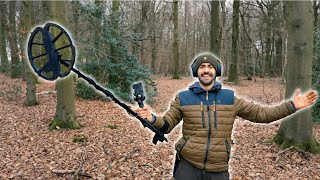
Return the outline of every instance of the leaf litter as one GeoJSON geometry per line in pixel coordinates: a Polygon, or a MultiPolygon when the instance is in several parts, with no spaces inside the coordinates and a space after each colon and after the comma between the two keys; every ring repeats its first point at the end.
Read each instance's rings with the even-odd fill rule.
{"type": "MultiPolygon", "coordinates": [[[[56,96],[54,83],[43,83],[37,84],[37,99],[40,104],[32,107],[27,107],[23,105],[26,88],[25,83],[19,79],[11,79],[1,74],[0,79],[0,179],[73,179],[77,173],[79,179],[88,179],[87,175],[94,179],[172,179],[172,172],[174,160],[174,144],[181,135],[181,125],[177,126],[167,137],[169,142],[152,144],[152,134],[148,129],[144,129],[138,120],[130,116],[122,109],[112,102],[99,100],[91,101],[76,98],[76,104],[77,118],[84,127],[78,130],[71,130],[61,129],[52,131],[48,131],[48,125],[55,115],[56,96]],[[80,142],[73,142],[74,137],[83,136],[87,137],[86,141],[80,142]]],[[[271,141],[280,125],[280,121],[269,124],[257,124],[238,118],[235,122],[232,136],[234,142],[229,167],[231,174],[231,179],[320,179],[320,156],[292,150],[284,151],[271,141]]],[[[283,97],[285,87],[278,78],[264,79],[257,78],[257,82],[245,80],[241,80],[239,84],[228,83],[221,79],[225,87],[234,89],[237,95],[256,102],[268,105],[277,104],[283,97]]],[[[195,80],[191,78],[183,78],[179,80],[174,80],[167,77],[154,77],[159,92],[154,104],[150,105],[156,114],[163,115],[178,92],[187,88],[195,80]]],[[[316,138],[320,140],[320,124],[313,124],[313,132],[316,138]]],[[[132,104],[134,109],[137,105],[132,104]]]]}

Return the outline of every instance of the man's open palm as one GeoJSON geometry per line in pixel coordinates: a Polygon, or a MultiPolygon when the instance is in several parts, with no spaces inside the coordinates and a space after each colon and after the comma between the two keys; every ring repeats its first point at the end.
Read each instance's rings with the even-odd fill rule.
{"type": "Polygon", "coordinates": [[[298,95],[300,94],[300,89],[297,89],[293,97],[292,101],[297,109],[301,109],[312,105],[315,103],[318,96],[316,92],[317,91],[311,90],[306,93],[302,95],[298,95]]]}

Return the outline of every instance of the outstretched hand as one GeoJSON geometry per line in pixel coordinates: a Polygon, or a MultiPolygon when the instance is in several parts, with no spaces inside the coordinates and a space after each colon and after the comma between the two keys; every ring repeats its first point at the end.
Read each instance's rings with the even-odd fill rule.
{"type": "Polygon", "coordinates": [[[318,96],[316,92],[317,91],[311,90],[306,93],[302,95],[298,95],[300,94],[300,89],[297,89],[292,99],[292,101],[294,104],[296,108],[296,109],[300,109],[311,106],[315,103],[318,97],[318,96]]]}

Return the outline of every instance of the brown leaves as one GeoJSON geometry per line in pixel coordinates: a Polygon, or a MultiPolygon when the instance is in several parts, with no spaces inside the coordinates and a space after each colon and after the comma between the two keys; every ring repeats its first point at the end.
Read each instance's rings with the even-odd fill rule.
{"type": "MultiPolygon", "coordinates": [[[[0,179],[62,179],[70,179],[74,174],[64,174],[58,175],[51,170],[58,170],[62,172],[77,171],[83,159],[83,147],[87,148],[87,156],[80,172],[90,174],[95,179],[171,179],[174,157],[174,144],[181,132],[181,126],[177,127],[168,137],[169,143],[161,143],[155,146],[151,143],[153,135],[148,129],[143,128],[139,121],[131,117],[123,110],[112,102],[102,101],[88,101],[77,98],[76,104],[77,118],[85,127],[78,130],[69,130],[61,129],[53,131],[47,131],[48,125],[55,113],[56,99],[54,84],[50,83],[42,83],[37,85],[38,99],[40,105],[33,107],[27,107],[23,106],[24,95],[12,101],[7,101],[4,94],[0,94],[0,179]],[[85,143],[73,143],[73,138],[81,133],[87,136],[89,141],[85,143]]],[[[308,157],[297,151],[287,151],[278,155],[281,150],[275,145],[269,142],[278,128],[276,123],[269,125],[253,124],[243,120],[236,120],[234,128],[233,139],[235,143],[232,148],[232,155],[230,165],[233,179],[320,179],[320,155],[312,155],[308,157]]],[[[274,92],[273,95],[262,93],[262,79],[255,83],[248,81],[241,81],[239,86],[230,85],[241,96],[262,102],[268,101],[275,98],[274,102],[279,101],[281,87],[273,80],[265,80],[265,92],[274,92]]],[[[156,113],[162,113],[167,109],[170,102],[179,90],[185,90],[192,82],[192,78],[186,78],[179,80],[172,80],[168,78],[156,78],[159,95],[152,107],[156,113]]],[[[10,92],[8,88],[18,86],[24,94],[25,84],[20,80],[12,80],[0,74],[0,92],[10,92]]],[[[315,138],[320,139],[320,125],[314,125],[315,138]]],[[[79,179],[87,179],[81,175],[79,179]]]]}

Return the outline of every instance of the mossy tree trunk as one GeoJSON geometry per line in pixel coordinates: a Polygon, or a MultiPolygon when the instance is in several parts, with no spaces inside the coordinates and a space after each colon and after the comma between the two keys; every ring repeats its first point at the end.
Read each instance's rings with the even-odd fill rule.
{"type": "MultiPolygon", "coordinates": [[[[77,129],[81,127],[80,122],[76,120],[75,101],[74,78],[71,74],[67,77],[63,78],[56,81],[57,99],[56,112],[55,117],[49,126],[50,130],[54,129],[58,127],[63,128],[77,129]]],[[[50,6],[50,11],[51,19],[63,26],[67,24],[67,14],[68,14],[66,1],[51,1],[50,6]]],[[[64,46],[58,44],[58,48],[64,46]]]]}
{"type": "Polygon", "coordinates": [[[21,41],[22,51],[22,61],[24,61],[24,68],[25,76],[27,87],[26,98],[24,103],[26,106],[30,106],[37,105],[38,103],[36,99],[36,79],[35,75],[31,72],[31,68],[29,65],[27,54],[26,49],[27,51],[26,44],[26,38],[28,38],[28,33],[31,28],[31,10],[32,2],[30,1],[26,1],[23,3],[24,13],[22,23],[22,30],[23,28],[21,41]]]}
{"type": "Polygon", "coordinates": [[[7,53],[6,48],[7,41],[6,34],[7,34],[6,31],[5,24],[7,20],[6,14],[5,2],[0,2],[0,53],[1,61],[0,72],[8,72],[9,70],[9,65],[7,53]]]}
{"type": "Polygon", "coordinates": [[[173,14],[172,12],[173,18],[173,23],[174,27],[173,32],[173,59],[174,63],[173,68],[173,74],[172,78],[174,79],[178,79],[180,78],[179,71],[179,38],[178,19],[179,9],[178,4],[179,0],[174,0],[173,3],[173,14]]]}
{"type": "Polygon", "coordinates": [[[210,51],[214,53],[217,57],[220,57],[220,4],[219,0],[213,0],[210,2],[211,6],[211,13],[210,11],[211,16],[211,20],[210,35],[210,51]]]}
{"type": "MultiPolygon", "coordinates": [[[[313,44],[313,14],[311,1],[284,1],[284,11],[286,19],[286,27],[288,34],[288,61],[286,83],[287,81],[286,90],[286,98],[291,98],[297,87],[300,88],[302,92],[305,92],[311,88],[313,44]]],[[[293,146],[305,151],[308,151],[314,153],[319,153],[319,145],[312,133],[312,127],[311,108],[300,112],[288,118],[282,122],[277,134],[274,138],[275,142],[281,145],[282,148],[287,148],[293,146]]]]}
{"type": "Polygon", "coordinates": [[[240,1],[238,0],[234,0],[233,5],[233,13],[232,32],[232,58],[230,64],[230,66],[228,76],[228,81],[237,83],[238,81],[238,50],[239,32],[239,13],[240,1]]]}

